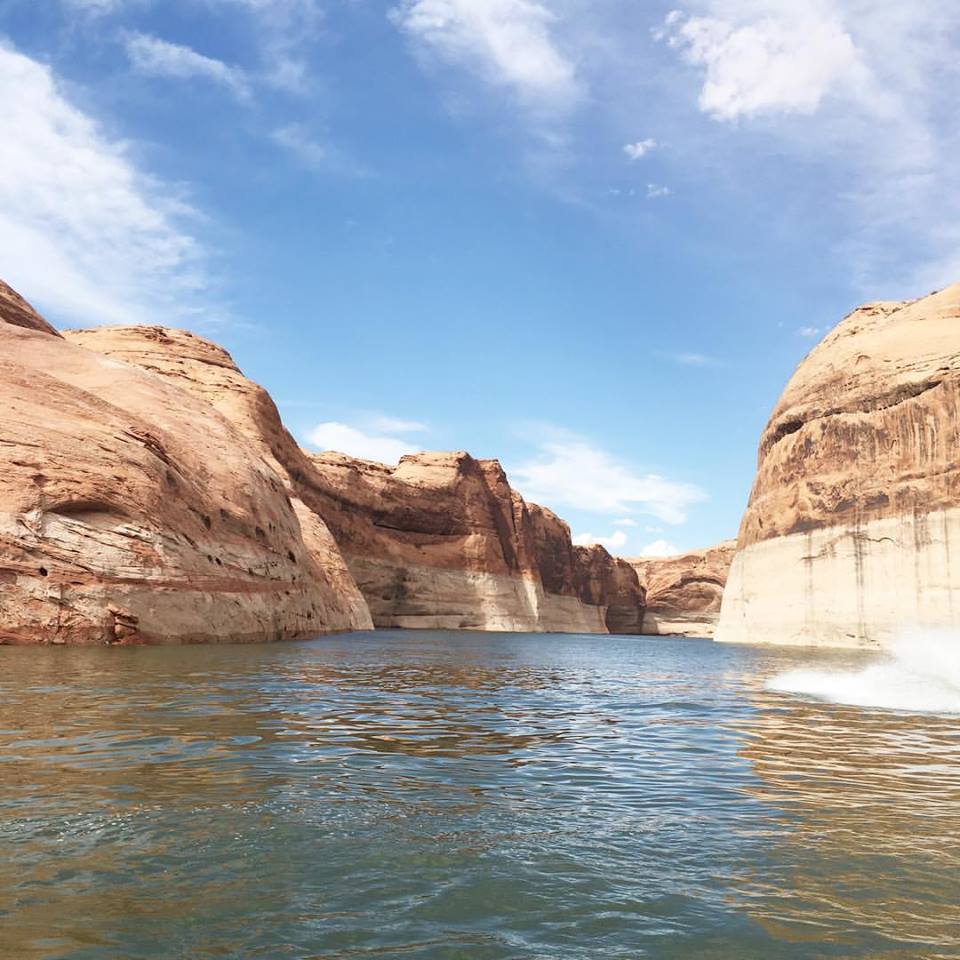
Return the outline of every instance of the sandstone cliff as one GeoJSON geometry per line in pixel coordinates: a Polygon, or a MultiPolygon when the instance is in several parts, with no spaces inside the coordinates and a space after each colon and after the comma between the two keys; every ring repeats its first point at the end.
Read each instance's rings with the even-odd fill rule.
{"type": "Polygon", "coordinates": [[[960,444],[958,410],[960,379],[960,284],[917,301],[870,303],[849,315],[800,363],[761,437],[757,475],[739,533],[738,546],[724,597],[717,639],[726,641],[863,646],[885,644],[903,626],[917,624],[956,628],[960,623],[960,566],[951,559],[960,541],[960,444]]]}
{"type": "Polygon", "coordinates": [[[646,607],[641,631],[647,635],[674,635],[696,637],[713,637],[719,617],[723,592],[737,543],[732,539],[709,548],[663,558],[632,558],[628,561],[636,571],[640,582],[646,592],[646,607]]]}
{"type": "Polygon", "coordinates": [[[275,406],[264,390],[244,377],[225,350],[183,331],[146,327],[128,327],[66,332],[70,340],[160,375],[212,405],[243,433],[280,478],[299,513],[322,519],[320,538],[332,535],[350,570],[328,562],[326,572],[331,583],[360,587],[376,626],[493,630],[607,632],[638,632],[644,598],[631,567],[610,557],[602,548],[573,548],[568,526],[548,510],[525,502],[510,486],[499,462],[476,460],[465,453],[433,453],[406,457],[395,467],[332,454],[307,456],[283,427],[275,406]]]}
{"type": "Polygon", "coordinates": [[[144,369],[176,386],[211,407],[241,433],[284,490],[299,521],[304,542],[315,565],[345,613],[351,629],[371,629],[373,624],[366,604],[324,519],[329,502],[316,496],[310,481],[311,463],[284,426],[273,401],[264,389],[244,376],[225,349],[190,332],[151,326],[132,326],[63,331],[65,339],[103,355],[144,369]]]}
{"type": "Polygon", "coordinates": [[[404,457],[395,468],[329,453],[312,458],[320,479],[336,508],[324,513],[379,626],[565,632],[620,632],[639,622],[644,598],[635,577],[625,573],[603,548],[580,549],[572,545],[569,527],[549,510],[527,502],[510,487],[501,465],[496,460],[477,460],[464,452],[422,454],[404,457]]]}
{"type": "Polygon", "coordinates": [[[132,365],[99,355],[61,337],[8,287],[0,287],[0,379],[5,403],[0,411],[0,434],[3,438],[0,478],[0,643],[84,643],[284,639],[364,626],[366,612],[329,581],[314,543],[322,534],[298,516],[279,479],[239,430],[202,400],[168,380],[132,365]]]}

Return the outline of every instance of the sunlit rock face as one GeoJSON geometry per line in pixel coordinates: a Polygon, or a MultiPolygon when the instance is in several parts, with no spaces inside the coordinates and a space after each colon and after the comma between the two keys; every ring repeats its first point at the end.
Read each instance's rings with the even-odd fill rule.
{"type": "Polygon", "coordinates": [[[339,586],[332,583],[315,547],[322,533],[301,517],[278,476],[243,432],[202,398],[164,377],[62,338],[10,289],[0,286],[0,378],[4,400],[0,413],[0,638],[1,643],[122,643],[221,640],[262,641],[302,637],[363,624],[339,586]]]}
{"type": "Polygon", "coordinates": [[[905,625],[960,626],[960,567],[954,559],[960,547],[960,445],[958,410],[960,379],[960,284],[916,301],[871,303],[849,314],[803,361],[788,385],[761,438],[757,473],[725,592],[716,639],[724,641],[849,646],[885,646],[905,625]]]}
{"type": "Polygon", "coordinates": [[[403,458],[396,467],[331,453],[315,456],[304,453],[286,430],[268,393],[243,375],[224,349],[185,331],[140,326],[64,332],[66,338],[113,359],[134,364],[202,399],[240,431],[278,478],[290,498],[314,560],[353,615],[352,626],[575,632],[638,632],[644,598],[632,570],[599,547],[574,548],[567,524],[544,508],[526,502],[510,486],[501,465],[495,460],[477,460],[463,452],[421,454],[403,458]]]}
{"type": "Polygon", "coordinates": [[[629,558],[646,593],[646,606],[642,627],[643,634],[700,637],[713,637],[719,618],[723,593],[736,547],[736,541],[730,540],[708,548],[679,555],[659,558],[629,558]]]}
{"type": "Polygon", "coordinates": [[[626,570],[601,547],[574,548],[567,524],[545,508],[527,502],[511,488],[499,461],[476,459],[464,452],[411,454],[394,467],[330,453],[311,457],[328,503],[325,516],[368,603],[376,626],[562,632],[634,632],[642,614],[643,596],[632,570],[626,570]]]}
{"type": "MultiPolygon", "coordinates": [[[[312,465],[282,423],[279,413],[267,391],[243,375],[227,351],[218,345],[187,331],[147,326],[132,326],[63,331],[66,339],[112,359],[141,368],[201,400],[213,413],[227,420],[245,438],[259,461],[272,473],[295,513],[305,546],[328,594],[330,629],[357,630],[370,629],[373,625],[365,602],[320,511],[327,503],[316,496],[311,479],[312,465]]],[[[197,426],[197,441],[202,442],[202,424],[197,426]]]]}

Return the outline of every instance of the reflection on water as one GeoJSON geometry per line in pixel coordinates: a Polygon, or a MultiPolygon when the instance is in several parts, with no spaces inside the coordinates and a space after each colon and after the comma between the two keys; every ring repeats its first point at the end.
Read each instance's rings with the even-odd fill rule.
{"type": "Polygon", "coordinates": [[[765,689],[766,680],[812,656],[818,665],[859,664],[855,656],[769,651],[660,639],[383,632],[279,646],[100,650],[0,649],[0,957],[84,960],[147,958],[571,958],[904,958],[960,956],[960,724],[956,719],[833,706],[765,689]]]}

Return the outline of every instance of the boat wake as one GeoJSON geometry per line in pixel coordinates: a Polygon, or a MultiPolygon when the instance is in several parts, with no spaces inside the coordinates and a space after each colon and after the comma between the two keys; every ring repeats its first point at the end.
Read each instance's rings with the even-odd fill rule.
{"type": "Polygon", "coordinates": [[[830,702],[864,707],[927,713],[960,713],[960,634],[946,631],[911,631],[900,636],[884,658],[860,670],[835,670],[798,669],[783,673],[768,681],[767,688],[777,692],[806,695],[830,702]]]}

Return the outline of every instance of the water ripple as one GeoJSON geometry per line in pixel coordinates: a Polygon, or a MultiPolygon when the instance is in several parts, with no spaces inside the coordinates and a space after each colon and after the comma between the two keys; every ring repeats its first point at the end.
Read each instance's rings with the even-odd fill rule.
{"type": "Polygon", "coordinates": [[[281,646],[105,650],[0,650],[0,957],[21,960],[410,958],[416,960],[631,958],[881,958],[960,957],[960,726],[956,717],[902,714],[831,704],[768,687],[769,679],[794,669],[870,669],[861,656],[720,647],[702,642],[617,638],[383,632],[281,646]]]}

